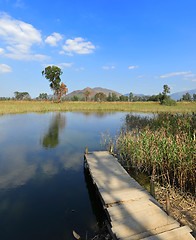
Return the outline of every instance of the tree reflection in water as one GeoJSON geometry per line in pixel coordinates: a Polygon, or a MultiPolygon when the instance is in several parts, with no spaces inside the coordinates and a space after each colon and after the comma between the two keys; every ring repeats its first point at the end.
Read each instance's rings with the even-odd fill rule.
{"type": "Polygon", "coordinates": [[[64,129],[64,128],[66,124],[66,119],[64,115],[63,115],[59,112],[60,113],[55,113],[55,114],[52,118],[50,124],[48,132],[47,132],[43,138],[42,143],[43,147],[48,148],[55,148],[59,143],[59,131],[64,129]]]}

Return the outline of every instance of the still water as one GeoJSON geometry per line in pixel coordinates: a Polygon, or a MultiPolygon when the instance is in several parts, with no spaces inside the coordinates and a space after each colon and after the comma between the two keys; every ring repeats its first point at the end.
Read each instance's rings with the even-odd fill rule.
{"type": "Polygon", "coordinates": [[[65,113],[53,113],[39,114],[35,113],[0,116],[0,239],[3,240],[67,240],[74,239],[71,232],[74,230],[85,238],[87,232],[89,238],[94,236],[99,227],[97,223],[100,219],[99,212],[93,199],[93,193],[89,190],[88,183],[84,174],[83,163],[85,146],[88,146],[89,151],[96,150],[105,150],[101,143],[101,135],[108,130],[112,136],[119,130],[126,113],[84,113],[69,112],[65,113]]]}

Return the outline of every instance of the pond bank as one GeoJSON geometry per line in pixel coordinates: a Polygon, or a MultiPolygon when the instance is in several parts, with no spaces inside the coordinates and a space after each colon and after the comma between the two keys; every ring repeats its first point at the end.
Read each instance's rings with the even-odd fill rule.
{"type": "Polygon", "coordinates": [[[0,115],[7,114],[25,113],[30,112],[40,112],[63,111],[104,111],[139,112],[147,113],[168,112],[179,112],[183,113],[187,112],[191,113],[196,111],[196,102],[190,102],[186,103],[184,102],[180,102],[175,106],[165,106],[155,102],[101,102],[103,103],[95,102],[70,102],[54,103],[47,101],[0,101],[0,115]]]}

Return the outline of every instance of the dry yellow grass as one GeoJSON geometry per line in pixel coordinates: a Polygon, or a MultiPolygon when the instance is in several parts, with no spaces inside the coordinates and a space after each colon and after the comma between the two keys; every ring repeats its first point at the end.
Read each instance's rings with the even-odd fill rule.
{"type": "Polygon", "coordinates": [[[165,106],[155,102],[105,102],[101,103],[97,102],[70,102],[54,103],[47,101],[0,101],[0,115],[7,114],[23,113],[32,112],[39,112],[62,111],[115,111],[138,112],[147,112],[151,113],[162,112],[177,112],[181,113],[186,112],[196,112],[196,102],[192,102],[188,103],[179,102],[176,106],[165,106]]]}

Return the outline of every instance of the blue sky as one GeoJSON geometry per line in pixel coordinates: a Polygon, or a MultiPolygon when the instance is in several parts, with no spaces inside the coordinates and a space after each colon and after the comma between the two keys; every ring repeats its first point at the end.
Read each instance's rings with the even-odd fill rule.
{"type": "Polygon", "coordinates": [[[44,92],[51,94],[48,81],[40,74],[47,65],[58,65],[63,71],[62,80],[68,87],[69,92],[87,87],[100,87],[112,89],[123,94],[131,92],[136,93],[142,93],[148,95],[157,94],[162,91],[164,83],[169,85],[172,93],[196,88],[196,0],[139,0],[77,0],[69,1],[57,0],[53,1],[37,0],[0,0],[0,96],[12,97],[15,91],[28,91],[33,98],[44,92]]]}

